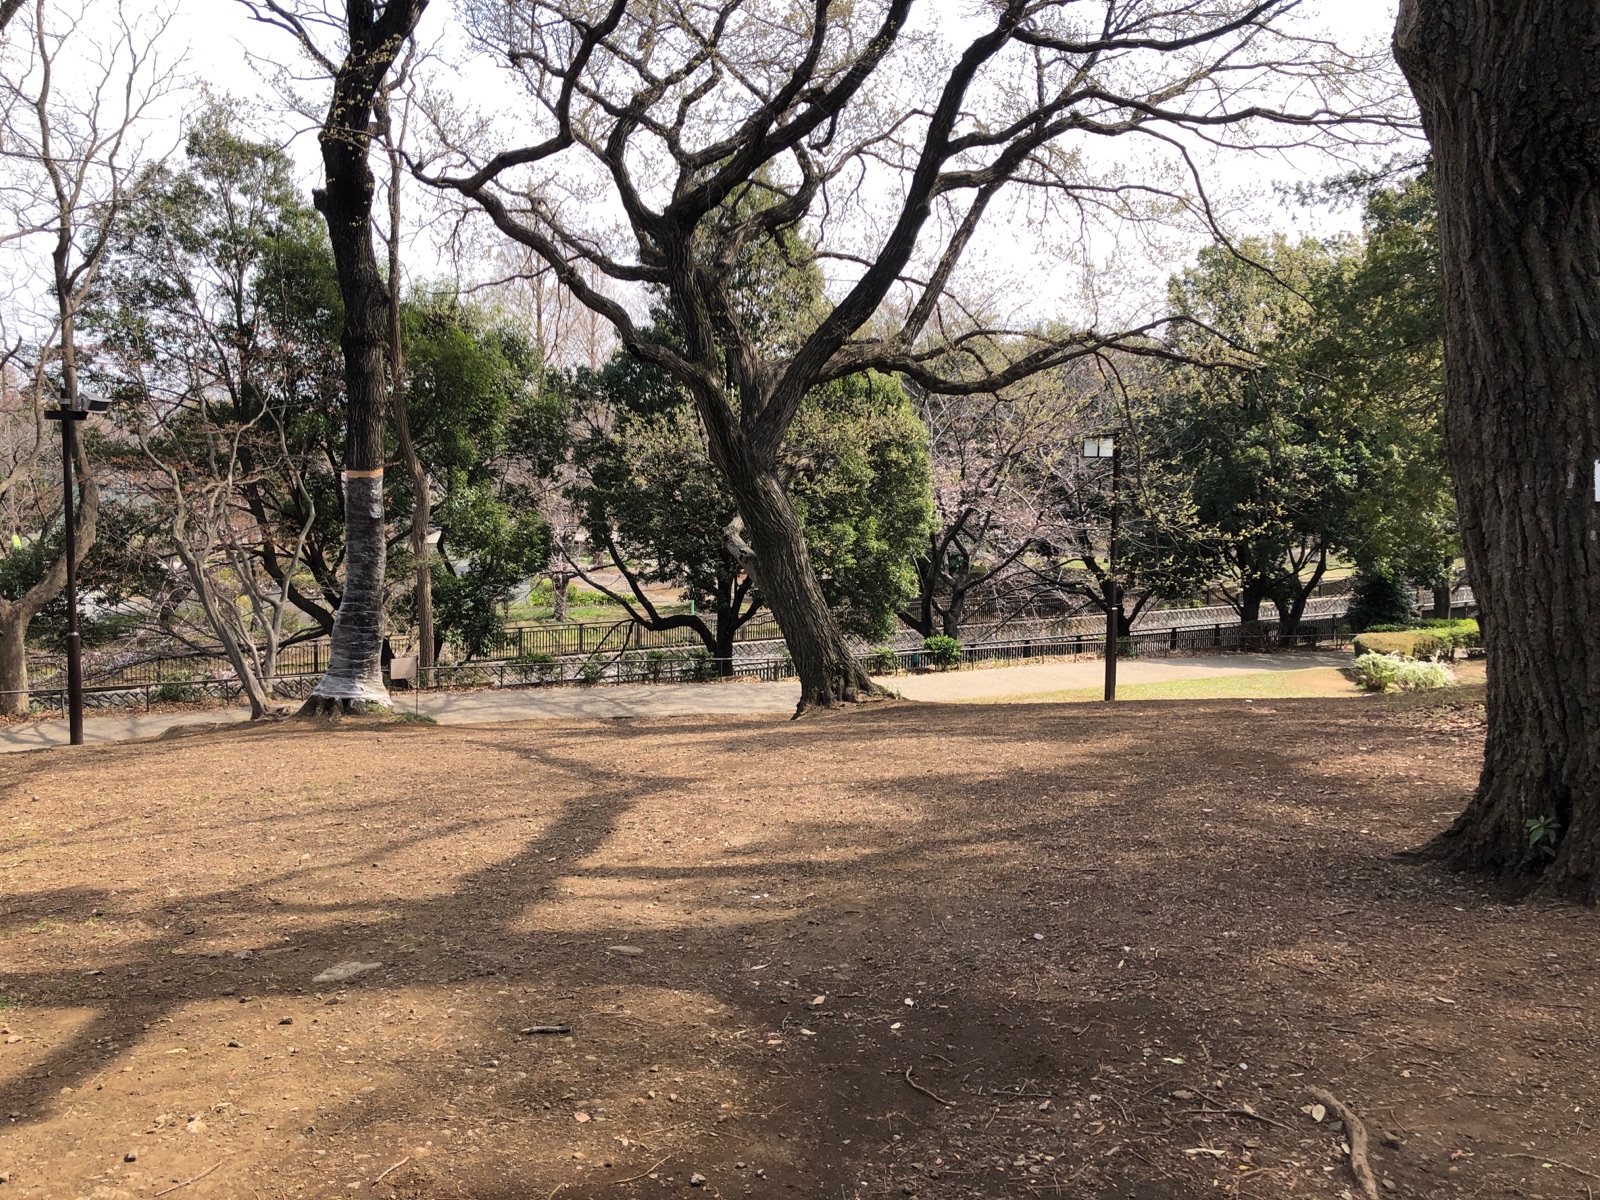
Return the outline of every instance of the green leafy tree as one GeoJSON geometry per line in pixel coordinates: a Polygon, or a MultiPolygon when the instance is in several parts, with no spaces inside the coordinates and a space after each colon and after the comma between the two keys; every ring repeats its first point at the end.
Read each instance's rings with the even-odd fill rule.
{"type": "Polygon", "coordinates": [[[1239,254],[1220,246],[1203,250],[1196,265],[1171,283],[1172,315],[1194,323],[1179,327],[1178,348],[1195,360],[1219,362],[1219,366],[1185,366],[1172,372],[1163,407],[1174,457],[1192,476],[1197,516],[1212,531],[1234,604],[1245,622],[1258,621],[1264,602],[1276,605],[1285,632],[1293,632],[1332,555],[1350,544],[1355,526],[1363,427],[1333,403],[1326,381],[1304,368],[1317,317],[1310,296],[1316,281],[1335,267],[1334,255],[1321,243],[1309,238],[1294,244],[1281,237],[1244,243],[1239,254]]]}
{"type": "Polygon", "coordinates": [[[1446,462],[1443,425],[1443,302],[1433,172],[1426,168],[1394,184],[1353,177],[1341,186],[1364,196],[1365,210],[1361,243],[1347,248],[1344,267],[1324,273],[1314,293],[1318,319],[1305,367],[1326,379],[1331,400],[1362,422],[1351,553],[1362,570],[1433,587],[1447,608],[1453,563],[1460,550],[1456,507],[1446,462]]]}
{"type": "MultiPolygon", "coordinates": [[[[551,537],[532,482],[548,472],[566,439],[566,410],[559,398],[536,383],[542,377],[537,350],[525,333],[492,313],[445,296],[415,296],[402,310],[409,424],[415,449],[436,491],[432,515],[439,532],[439,553],[432,563],[436,642],[451,641],[470,658],[489,654],[504,630],[502,613],[516,588],[549,563],[551,537]]],[[[397,474],[388,491],[391,510],[406,511],[413,502],[410,476],[397,474]]],[[[409,553],[403,535],[396,535],[389,552],[399,563],[409,553]]],[[[401,599],[402,611],[409,615],[409,593],[401,599]]]]}

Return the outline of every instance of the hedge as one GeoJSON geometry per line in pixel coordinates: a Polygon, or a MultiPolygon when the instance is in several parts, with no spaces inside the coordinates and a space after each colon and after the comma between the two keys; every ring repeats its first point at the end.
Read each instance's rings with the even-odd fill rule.
{"type": "Polygon", "coordinates": [[[1368,632],[1358,635],[1354,640],[1354,650],[1358,657],[1370,654],[1397,656],[1413,659],[1436,659],[1445,655],[1450,649],[1449,643],[1432,632],[1424,630],[1406,630],[1391,632],[1368,632]]]}
{"type": "Polygon", "coordinates": [[[1452,656],[1455,650],[1474,648],[1480,644],[1479,626],[1475,619],[1429,621],[1410,628],[1396,629],[1392,626],[1367,630],[1353,639],[1357,656],[1368,653],[1398,655],[1414,659],[1435,659],[1452,656]]]}

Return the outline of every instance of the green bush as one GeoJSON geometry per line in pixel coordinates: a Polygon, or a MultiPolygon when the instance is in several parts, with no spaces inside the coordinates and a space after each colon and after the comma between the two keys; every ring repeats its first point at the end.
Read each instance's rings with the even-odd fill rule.
{"type": "Polygon", "coordinates": [[[962,644],[955,638],[944,635],[935,635],[925,639],[924,648],[933,664],[942,671],[956,665],[962,660],[962,644]]]}
{"type": "Polygon", "coordinates": [[[718,664],[714,656],[704,647],[691,650],[686,656],[691,680],[705,682],[718,678],[718,664]]]}
{"type": "Polygon", "coordinates": [[[517,657],[514,661],[524,671],[524,678],[530,678],[540,682],[548,682],[560,677],[561,667],[558,659],[548,653],[530,652],[517,657]]]}
{"type": "Polygon", "coordinates": [[[1436,662],[1422,662],[1407,658],[1379,653],[1367,653],[1355,660],[1354,671],[1356,680],[1364,689],[1374,692],[1425,690],[1445,687],[1454,682],[1454,676],[1448,668],[1436,662]]]}
{"type": "Polygon", "coordinates": [[[875,675],[888,675],[893,674],[897,671],[899,663],[898,655],[891,647],[879,647],[870,652],[866,657],[865,664],[869,673],[875,675]]]}
{"type": "Polygon", "coordinates": [[[152,702],[163,703],[186,703],[193,702],[201,698],[201,690],[193,686],[187,679],[178,678],[163,681],[157,684],[152,693],[152,702]]]}
{"type": "Polygon", "coordinates": [[[1477,620],[1469,617],[1464,619],[1432,619],[1420,622],[1417,627],[1444,641],[1450,649],[1474,650],[1481,646],[1481,630],[1477,620]]]}
{"type": "Polygon", "coordinates": [[[653,649],[646,652],[643,657],[643,664],[646,675],[653,684],[660,681],[671,658],[669,652],[659,649],[653,649]]]}
{"type": "Polygon", "coordinates": [[[581,682],[586,685],[594,685],[602,681],[609,665],[608,660],[600,657],[591,657],[583,662],[578,670],[581,682]]]}
{"type": "Polygon", "coordinates": [[[1409,626],[1415,615],[1415,593],[1409,583],[1401,577],[1363,570],[1358,572],[1353,582],[1352,599],[1345,618],[1356,631],[1368,631],[1379,625],[1393,628],[1409,626]]]}

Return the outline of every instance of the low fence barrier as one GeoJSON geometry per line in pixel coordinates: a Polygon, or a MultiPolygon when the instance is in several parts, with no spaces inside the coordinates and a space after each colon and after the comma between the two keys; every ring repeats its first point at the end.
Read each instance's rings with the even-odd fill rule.
{"type": "MultiPolygon", "coordinates": [[[[785,653],[758,659],[718,660],[702,650],[625,650],[579,657],[526,660],[493,660],[432,667],[422,690],[444,690],[709,681],[728,676],[780,682],[796,676],[794,664],[785,653]]],[[[1170,657],[1175,655],[1343,646],[1349,643],[1335,617],[1303,622],[1295,635],[1280,635],[1276,623],[1189,626],[1135,631],[1119,641],[1119,655],[1130,658],[1170,657]]],[[[925,648],[864,650],[856,655],[859,662],[874,673],[913,672],[952,666],[1018,662],[1048,658],[1100,658],[1104,652],[1104,636],[1088,631],[1051,636],[996,639],[964,645],[953,663],[925,648]]],[[[233,701],[243,697],[243,689],[233,677],[85,686],[84,701],[86,710],[233,701]]],[[[280,675],[273,683],[279,699],[303,698],[311,693],[316,675],[280,675]]],[[[33,707],[41,712],[63,710],[64,689],[43,687],[32,692],[33,707]]]]}

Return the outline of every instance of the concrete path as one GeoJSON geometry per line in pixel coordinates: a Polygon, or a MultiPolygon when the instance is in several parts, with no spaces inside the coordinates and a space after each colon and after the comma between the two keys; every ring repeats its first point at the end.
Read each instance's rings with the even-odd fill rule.
{"type": "MultiPolygon", "coordinates": [[[[781,683],[680,684],[514,689],[433,693],[414,698],[396,691],[396,708],[430,716],[443,725],[545,719],[591,719],[667,715],[792,713],[799,697],[798,684],[789,680],[781,683]]],[[[999,696],[1015,697],[1097,686],[1103,678],[1103,664],[1096,659],[896,677],[882,681],[906,698],[926,702],[949,702],[999,696]]],[[[1350,656],[1336,653],[1244,654],[1149,660],[1128,659],[1119,665],[1119,682],[1130,683],[1215,677],[1347,665],[1350,656]]],[[[241,709],[87,717],[84,726],[86,744],[150,737],[176,726],[244,721],[249,710],[241,709]]],[[[63,720],[48,720],[0,728],[0,753],[67,745],[67,726],[63,720]]]]}

